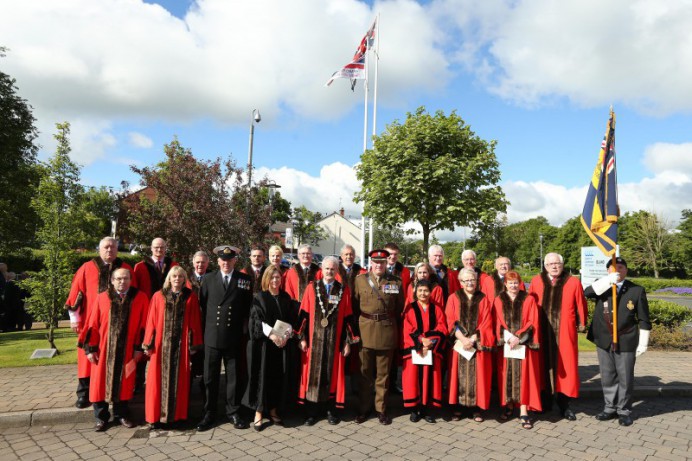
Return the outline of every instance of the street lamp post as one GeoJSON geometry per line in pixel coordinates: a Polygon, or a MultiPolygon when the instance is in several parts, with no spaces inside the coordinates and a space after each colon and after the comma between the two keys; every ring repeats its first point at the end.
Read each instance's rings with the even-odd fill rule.
{"type": "Polygon", "coordinates": [[[248,174],[247,207],[246,208],[247,221],[249,225],[250,223],[251,189],[252,181],[252,163],[253,153],[254,133],[254,129],[255,123],[259,123],[261,120],[261,116],[258,109],[253,109],[251,119],[249,141],[248,162],[247,166],[248,174]]]}
{"type": "Polygon", "coordinates": [[[540,257],[539,268],[541,268],[543,264],[543,235],[541,234],[539,234],[540,248],[540,257]]]}

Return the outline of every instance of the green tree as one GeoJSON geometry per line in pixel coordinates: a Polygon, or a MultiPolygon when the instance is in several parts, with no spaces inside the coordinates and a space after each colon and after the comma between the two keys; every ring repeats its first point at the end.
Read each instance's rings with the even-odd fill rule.
{"type": "Polygon", "coordinates": [[[682,218],[677,228],[677,232],[674,237],[673,252],[672,256],[676,267],[681,268],[689,275],[692,270],[692,210],[688,209],[684,209],[682,212],[682,218]]]}
{"type": "Polygon", "coordinates": [[[373,248],[383,248],[387,243],[392,242],[397,244],[400,248],[399,257],[399,261],[403,264],[413,264],[417,262],[422,261],[425,257],[422,252],[422,241],[416,241],[406,237],[405,232],[398,226],[391,227],[389,226],[380,226],[375,229],[373,241],[373,248]]]}
{"type": "MultiPolygon", "coordinates": [[[[27,205],[35,193],[39,178],[39,170],[36,160],[38,147],[34,142],[38,135],[31,107],[26,100],[17,95],[18,89],[13,78],[0,71],[0,157],[2,161],[0,168],[0,233],[0,253],[5,254],[15,251],[19,248],[31,245],[34,239],[38,218],[34,210],[27,205]]],[[[6,49],[0,46],[0,58],[4,57],[6,49]]]]}
{"type": "MultiPolygon", "coordinates": [[[[171,251],[176,255],[179,261],[187,261],[199,249],[209,252],[218,245],[224,243],[245,246],[252,242],[262,241],[269,227],[269,208],[265,206],[250,206],[249,216],[247,212],[247,187],[242,182],[242,169],[238,168],[231,157],[224,161],[218,158],[214,161],[202,161],[195,158],[190,150],[182,146],[175,138],[171,143],[164,146],[165,160],[155,166],[140,168],[132,166],[131,170],[141,176],[140,184],[153,190],[153,197],[147,198],[143,193],[138,203],[130,203],[126,197],[121,209],[119,222],[123,223],[122,233],[132,235],[136,242],[148,242],[158,236],[165,238],[171,251]]],[[[264,185],[261,181],[253,190],[253,197],[257,196],[255,189],[264,185]]]]}
{"type": "Polygon", "coordinates": [[[116,196],[111,189],[103,186],[98,188],[90,187],[85,189],[80,202],[80,225],[83,235],[82,245],[86,248],[93,249],[104,236],[111,234],[112,220],[116,219],[117,211],[117,203],[116,196]]]}
{"type": "Polygon", "coordinates": [[[619,226],[620,235],[619,240],[622,256],[637,269],[647,271],[653,274],[655,278],[659,278],[661,270],[669,268],[673,240],[673,236],[669,231],[669,226],[667,222],[655,214],[644,210],[631,213],[626,213],[619,226]]]}
{"type": "Polygon", "coordinates": [[[551,245],[551,250],[561,254],[565,261],[565,266],[574,271],[581,267],[581,247],[586,246],[594,246],[593,242],[585,231],[581,223],[580,215],[566,221],[563,225],[558,228],[554,241],[551,245]]]}
{"type": "Polygon", "coordinates": [[[40,225],[37,232],[37,238],[43,251],[43,268],[38,272],[32,272],[27,280],[22,282],[22,286],[31,293],[26,303],[26,308],[37,320],[45,322],[48,328],[47,339],[53,349],[57,350],[54,340],[54,330],[60,317],[64,311],[64,302],[68,295],[72,276],[72,266],[73,248],[83,234],[79,226],[79,207],[84,188],[79,184],[80,168],[70,160],[69,123],[56,124],[58,131],[54,137],[58,143],[55,153],[42,168],[41,178],[36,195],[31,202],[31,207],[40,218],[40,225]]]}
{"type": "Polygon", "coordinates": [[[327,238],[328,234],[322,227],[317,224],[323,217],[321,213],[308,210],[305,206],[294,208],[292,217],[294,225],[293,228],[294,238],[298,245],[306,243],[311,245],[315,245],[321,240],[327,238]]]}
{"type": "Polygon", "coordinates": [[[402,124],[396,121],[389,125],[383,134],[374,137],[374,148],[366,151],[361,157],[361,162],[356,168],[357,177],[362,182],[362,189],[355,194],[355,201],[364,203],[364,214],[373,217],[380,225],[397,226],[413,220],[421,225],[423,236],[423,251],[427,252],[431,233],[436,230],[452,229],[456,226],[479,227],[482,223],[494,221],[498,212],[504,212],[508,203],[498,183],[500,179],[499,164],[494,153],[496,141],[486,141],[477,136],[454,110],[448,117],[441,110],[430,116],[422,106],[414,113],[408,113],[406,121],[402,124]]]}
{"type": "Polygon", "coordinates": [[[558,229],[549,224],[548,220],[542,216],[509,225],[505,228],[507,242],[511,242],[511,251],[504,255],[510,258],[515,265],[520,265],[525,263],[529,263],[531,267],[536,267],[540,270],[543,266],[541,259],[541,237],[542,235],[543,256],[549,252],[558,252],[553,243],[558,229]]]}

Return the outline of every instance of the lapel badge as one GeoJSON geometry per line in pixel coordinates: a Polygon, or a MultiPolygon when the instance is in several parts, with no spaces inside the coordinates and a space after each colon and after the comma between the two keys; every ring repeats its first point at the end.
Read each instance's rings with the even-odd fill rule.
{"type": "Polygon", "coordinates": [[[635,308],[634,304],[632,300],[629,300],[626,305],[627,309],[632,310],[635,308]]]}

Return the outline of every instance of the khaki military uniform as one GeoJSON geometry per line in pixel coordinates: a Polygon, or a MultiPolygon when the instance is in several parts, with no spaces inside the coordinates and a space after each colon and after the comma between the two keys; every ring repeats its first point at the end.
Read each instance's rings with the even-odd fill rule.
{"type": "Polygon", "coordinates": [[[360,312],[359,323],[362,345],[360,353],[361,367],[360,400],[360,414],[367,414],[373,406],[372,387],[375,386],[375,396],[374,405],[377,412],[384,413],[386,409],[386,398],[389,386],[389,376],[394,354],[399,346],[398,329],[398,321],[404,306],[405,295],[402,280],[398,277],[385,273],[378,279],[370,272],[356,277],[354,285],[353,302],[354,306],[360,312]],[[378,293],[375,293],[368,280],[372,281],[378,293]]]}

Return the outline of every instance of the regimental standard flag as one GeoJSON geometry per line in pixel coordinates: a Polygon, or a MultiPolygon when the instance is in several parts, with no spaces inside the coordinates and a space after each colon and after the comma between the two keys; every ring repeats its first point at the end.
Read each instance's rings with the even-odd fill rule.
{"type": "Polygon", "coordinates": [[[349,78],[351,81],[351,89],[354,90],[357,79],[365,79],[367,78],[365,70],[365,59],[368,48],[369,49],[373,46],[376,32],[376,26],[377,20],[376,18],[371,27],[361,41],[353,57],[351,62],[338,71],[334,73],[326,83],[325,86],[330,86],[333,81],[338,78],[349,78]]]}
{"type": "Polygon", "coordinates": [[[581,221],[588,235],[607,257],[615,254],[617,245],[617,234],[619,210],[617,191],[617,182],[615,152],[615,115],[611,109],[606,131],[599,154],[598,162],[594,170],[592,178],[588,188],[586,199],[582,214],[581,221]]]}

